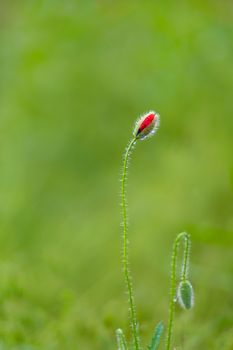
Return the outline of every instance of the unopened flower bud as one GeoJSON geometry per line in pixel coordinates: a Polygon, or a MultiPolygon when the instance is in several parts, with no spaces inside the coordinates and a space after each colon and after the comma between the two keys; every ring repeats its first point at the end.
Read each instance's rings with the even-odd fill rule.
{"type": "Polygon", "coordinates": [[[153,111],[151,111],[140,117],[140,118],[136,123],[135,128],[133,133],[135,137],[136,138],[142,140],[148,137],[153,135],[157,130],[159,126],[160,121],[160,117],[159,114],[153,111]]]}
{"type": "Polygon", "coordinates": [[[193,288],[191,284],[188,280],[184,280],[186,281],[181,281],[178,287],[177,295],[179,304],[185,309],[190,309],[193,307],[194,303],[194,295],[193,288]]]}

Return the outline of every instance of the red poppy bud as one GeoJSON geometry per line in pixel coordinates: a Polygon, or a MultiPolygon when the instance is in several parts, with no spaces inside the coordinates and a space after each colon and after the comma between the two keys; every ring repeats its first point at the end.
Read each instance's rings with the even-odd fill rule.
{"type": "Polygon", "coordinates": [[[139,119],[136,123],[136,125],[134,131],[134,135],[137,139],[141,139],[142,140],[148,137],[153,135],[157,130],[159,126],[160,118],[159,114],[155,112],[151,111],[141,117],[139,119]]]}

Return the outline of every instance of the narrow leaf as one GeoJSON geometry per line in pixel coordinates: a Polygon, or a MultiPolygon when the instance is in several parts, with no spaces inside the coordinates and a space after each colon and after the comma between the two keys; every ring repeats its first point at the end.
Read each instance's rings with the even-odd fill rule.
{"type": "Polygon", "coordinates": [[[124,334],[122,330],[121,329],[117,329],[116,332],[116,336],[117,340],[118,350],[126,350],[128,349],[127,346],[124,334]]]}
{"type": "Polygon", "coordinates": [[[154,334],[152,338],[151,344],[148,349],[149,350],[157,350],[160,342],[160,340],[164,327],[162,322],[159,322],[155,329],[154,334]]]}

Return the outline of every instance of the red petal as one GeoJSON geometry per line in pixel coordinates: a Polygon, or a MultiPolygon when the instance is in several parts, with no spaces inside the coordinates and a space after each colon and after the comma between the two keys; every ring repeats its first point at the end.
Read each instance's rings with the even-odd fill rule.
{"type": "Polygon", "coordinates": [[[142,131],[151,124],[154,120],[156,116],[154,113],[152,113],[148,115],[143,121],[139,127],[140,132],[142,131]]]}

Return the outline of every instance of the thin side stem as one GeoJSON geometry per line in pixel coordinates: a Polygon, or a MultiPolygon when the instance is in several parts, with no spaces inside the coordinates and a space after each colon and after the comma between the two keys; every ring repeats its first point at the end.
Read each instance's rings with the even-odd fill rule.
{"type": "Polygon", "coordinates": [[[169,312],[169,316],[168,327],[166,343],[166,350],[170,350],[171,346],[172,331],[173,327],[174,316],[174,312],[176,300],[176,281],[177,259],[179,243],[183,238],[185,242],[184,250],[184,254],[182,266],[182,273],[181,277],[182,281],[186,279],[187,279],[188,267],[189,254],[190,244],[190,240],[189,235],[185,232],[181,232],[183,233],[178,234],[174,242],[172,254],[171,271],[171,280],[170,293],[169,312]]]}
{"type": "Polygon", "coordinates": [[[191,243],[190,242],[190,238],[188,234],[183,232],[181,237],[184,238],[185,241],[183,262],[182,267],[181,281],[183,281],[187,280],[188,276],[189,260],[190,251],[190,247],[191,243]]]}
{"type": "Polygon", "coordinates": [[[133,138],[126,149],[124,157],[123,167],[122,182],[122,199],[123,221],[123,263],[124,273],[126,284],[126,286],[129,298],[130,322],[131,324],[133,341],[134,341],[135,350],[140,350],[140,342],[138,333],[137,322],[135,303],[134,301],[133,292],[132,279],[130,274],[129,263],[129,251],[128,228],[128,217],[127,213],[126,192],[126,184],[127,170],[129,158],[132,148],[136,141],[136,138],[133,138]]]}

